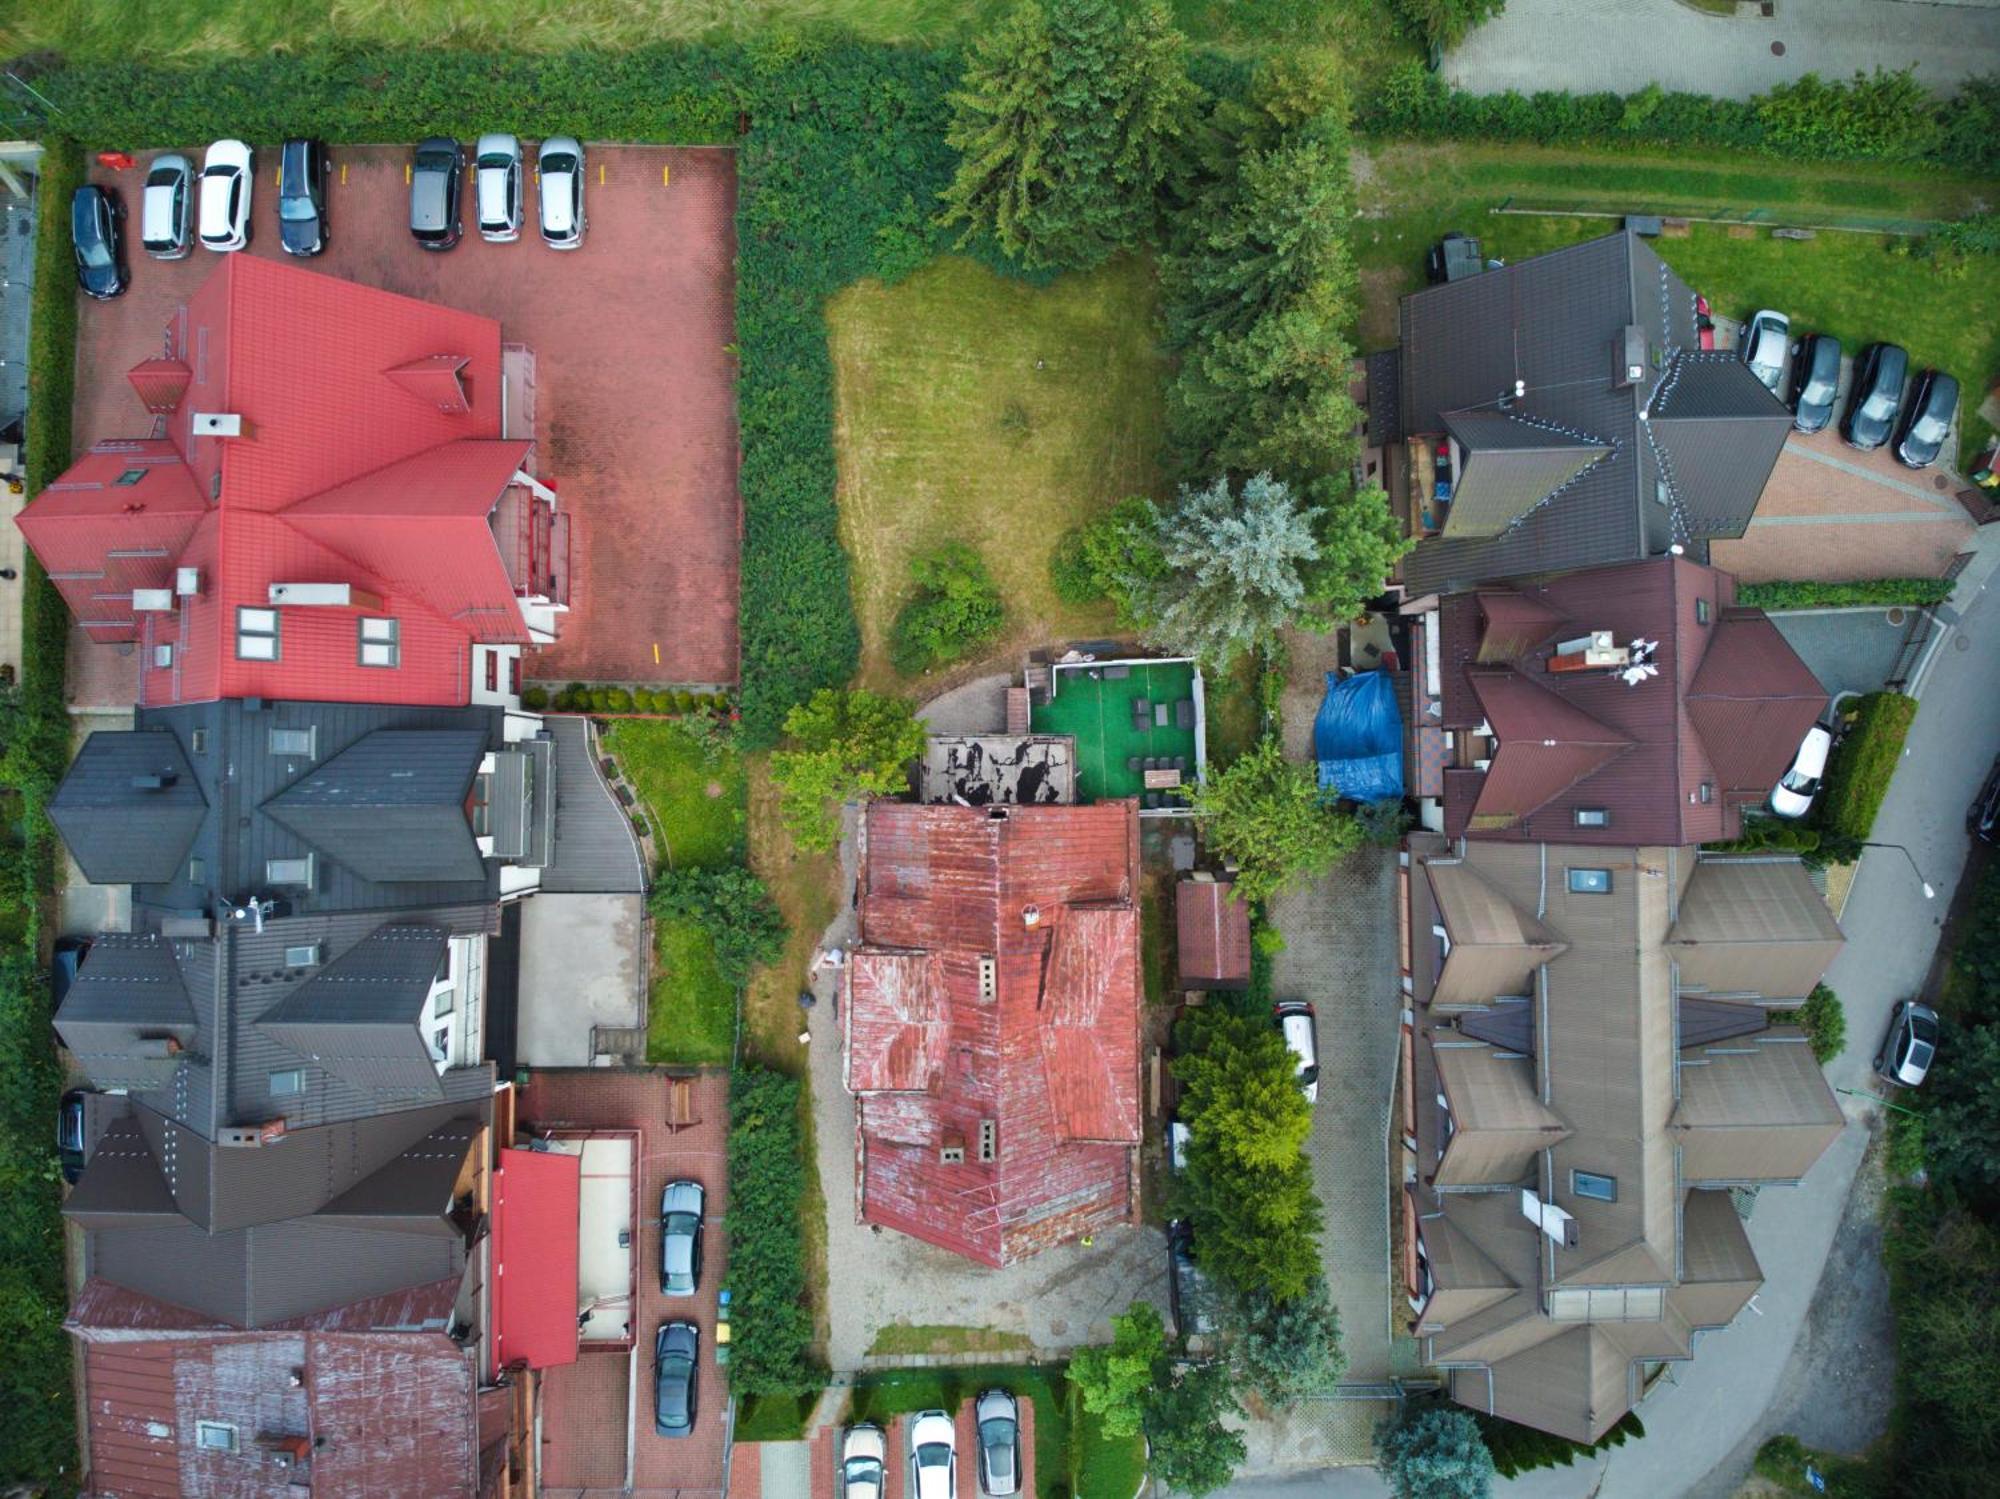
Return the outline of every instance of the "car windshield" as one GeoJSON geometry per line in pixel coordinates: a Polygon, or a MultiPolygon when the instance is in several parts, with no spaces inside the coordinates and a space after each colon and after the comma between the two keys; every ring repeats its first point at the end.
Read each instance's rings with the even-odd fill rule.
{"type": "Polygon", "coordinates": [[[237,175],[237,168],[227,164],[219,164],[206,167],[202,174],[204,179],[217,179],[232,178],[237,175]]]}
{"type": "Polygon", "coordinates": [[[1932,414],[1926,413],[1913,426],[1911,435],[1914,440],[1924,445],[1934,445],[1941,444],[1947,432],[1947,422],[1932,414]]]}
{"type": "Polygon", "coordinates": [[[941,1468],[947,1466],[950,1460],[950,1450],[941,1443],[931,1443],[919,1447],[916,1452],[916,1462],[920,1468],[941,1468]]]}
{"type": "Polygon", "coordinates": [[[281,219],[291,222],[308,222],[317,218],[317,211],[310,198],[301,192],[291,196],[281,197],[279,204],[279,212],[281,219]]]}
{"type": "Polygon", "coordinates": [[[566,175],[575,171],[576,158],[568,153],[556,153],[542,156],[540,166],[543,177],[566,175]]]}
{"type": "Polygon", "coordinates": [[[156,167],[148,174],[147,187],[171,187],[178,181],[180,174],[178,167],[156,167]]]}
{"type": "Polygon", "coordinates": [[[1014,1423],[1005,1417],[990,1419],[980,1424],[979,1433],[982,1446],[991,1449],[1011,1447],[1014,1437],[1014,1423]]]}
{"type": "Polygon", "coordinates": [[[1299,1075],[1299,1083],[1307,1086],[1315,1085],[1317,1080],[1319,1070],[1316,1064],[1306,1066],[1301,1069],[1299,1075]]]}
{"type": "Polygon", "coordinates": [[[857,1457],[848,1459],[843,1470],[845,1480],[849,1483],[863,1482],[870,1483],[879,1482],[882,1470],[880,1461],[872,1457],[857,1457]]]}
{"type": "Polygon", "coordinates": [[[1935,1041],[1938,1033],[1936,1025],[1930,1018],[1920,1015],[1911,1016],[1911,1033],[1916,1040],[1923,1043],[1931,1043],[1935,1041]]]}
{"type": "Polygon", "coordinates": [[[1818,784],[1818,778],[1795,769],[1786,773],[1781,782],[1782,787],[1802,795],[1810,795],[1818,784]]]}
{"type": "Polygon", "coordinates": [[[664,1231],[670,1236],[692,1236],[698,1224],[698,1220],[693,1214],[684,1212],[676,1212],[667,1214],[664,1231]]]}

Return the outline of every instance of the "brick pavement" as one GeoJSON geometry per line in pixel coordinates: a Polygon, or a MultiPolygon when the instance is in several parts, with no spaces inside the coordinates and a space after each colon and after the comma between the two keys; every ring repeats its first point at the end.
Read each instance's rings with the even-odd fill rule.
{"type": "MultiPolygon", "coordinates": [[[[534,1072],[521,1096],[518,1111],[524,1130],[560,1125],[640,1130],[640,1219],[635,1236],[639,1300],[635,1313],[637,1401],[633,1403],[633,1494],[640,1499],[710,1499],[724,1492],[727,1390],[714,1361],[715,1294],[726,1281],[726,1246],[721,1230],[726,1198],[727,1078],[709,1073],[694,1080],[697,1123],[671,1135],[664,1127],[669,1076],[660,1072],[581,1069],[534,1072]],[[696,1432],[687,1438],[665,1439],[654,1434],[651,1418],[651,1348],[656,1329],[664,1320],[692,1319],[702,1331],[696,1432]],[[668,1298],[659,1293],[660,1238],[657,1205],[665,1182],[682,1177],[700,1180],[706,1188],[704,1258],[700,1289],[696,1298],[668,1298]]],[[[613,1393],[609,1378],[590,1365],[593,1360],[625,1361],[625,1354],[586,1351],[575,1365],[549,1370],[544,1381],[544,1494],[551,1499],[576,1499],[587,1482],[573,1475],[600,1470],[614,1437],[620,1457],[615,1482],[622,1482],[627,1404],[622,1380],[613,1393]]]]}
{"type": "MultiPolygon", "coordinates": [[[[732,684],[737,674],[737,571],[740,542],[734,378],[734,153],[718,149],[588,146],[588,235],[577,252],[550,252],[529,224],[520,242],[499,246],[479,240],[468,201],[464,243],[449,253],[425,253],[407,230],[406,147],[336,148],[329,191],[329,249],[306,265],[313,270],[495,317],[507,342],[525,343],[536,355],[537,464],[572,516],[573,607],[557,645],[527,658],[529,677],[705,684],[732,684]]],[[[80,446],[103,437],[145,435],[150,423],[124,377],[131,364],[158,351],[166,319],[215,269],[219,257],[200,249],[178,263],[153,261],[131,245],[132,287],[114,302],[81,304],[73,436],[80,446]]],[[[251,254],[277,256],[274,147],[258,151],[251,254]]],[[[136,236],[142,170],[92,173],[121,192],[136,236]]]]}

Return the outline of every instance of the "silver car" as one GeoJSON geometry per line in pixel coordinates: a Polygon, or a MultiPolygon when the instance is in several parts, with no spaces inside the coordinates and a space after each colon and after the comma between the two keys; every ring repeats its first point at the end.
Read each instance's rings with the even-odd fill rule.
{"type": "Polygon", "coordinates": [[[704,1190],[699,1182],[679,1179],[663,1188],[661,1209],[662,1251],[660,1286],[662,1294],[677,1296],[694,1295],[701,1272],[704,1190]]]}
{"type": "Polygon", "coordinates": [[[155,157],[148,171],[142,195],[141,242],[149,257],[162,260],[178,260],[192,253],[191,218],[194,199],[193,166],[187,157],[175,153],[155,157]]]}
{"type": "Polygon", "coordinates": [[[574,137],[560,136],[547,139],[539,147],[538,162],[540,232],[546,244],[553,248],[566,250],[580,248],[587,226],[585,203],[586,162],[583,148],[574,137]]]}
{"type": "Polygon", "coordinates": [[[1008,1390],[993,1389],[982,1392],[976,1399],[975,1413],[978,1444],[980,1485],[984,1494],[1000,1499],[1020,1493],[1020,1451],[1018,1409],[1015,1397],[1008,1390]]]}
{"type": "Polygon", "coordinates": [[[1895,1005],[1883,1044],[1874,1061],[1875,1071],[1887,1080],[1905,1087],[1921,1086],[1934,1059],[1940,1032],[1938,1016],[1934,1010],[1916,1001],[1904,1000],[1895,1005]]]}
{"type": "Polygon", "coordinates": [[[843,1439],[839,1477],[841,1499],[883,1499],[886,1484],[885,1467],[887,1449],[883,1428],[872,1423],[861,1423],[848,1428],[843,1439]]]}
{"type": "Polygon", "coordinates": [[[522,224],[524,163],[521,145],[513,134],[491,133],[480,136],[475,147],[475,203],[481,237],[490,242],[513,242],[519,239],[522,224]]]}

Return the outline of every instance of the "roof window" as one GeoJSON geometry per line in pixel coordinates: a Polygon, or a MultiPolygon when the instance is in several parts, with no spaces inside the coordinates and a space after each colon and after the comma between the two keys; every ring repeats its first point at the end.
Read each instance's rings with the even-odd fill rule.
{"type": "Polygon", "coordinates": [[[303,1093],[305,1084],[304,1070],[295,1068],[272,1071],[269,1075],[269,1090],[272,1097],[293,1097],[303,1093]]]}
{"type": "Polygon", "coordinates": [[[280,627],[278,611],[273,609],[239,606],[237,613],[237,638],[236,653],[239,659],[266,661],[280,660],[280,627]]]}
{"type": "Polygon", "coordinates": [[[392,668],[398,666],[400,658],[399,620],[392,618],[362,616],[358,623],[359,662],[362,666],[392,668]]]}
{"type": "Polygon", "coordinates": [[[1617,1198],[1617,1186],[1615,1177],[1573,1169],[1571,1173],[1571,1189],[1574,1196],[1602,1202],[1615,1202],[1617,1198]]]}
{"type": "Polygon", "coordinates": [[[269,752],[275,755],[314,757],[316,750],[316,725],[302,728],[285,728],[275,727],[269,730],[268,739],[269,752]]]}
{"type": "Polygon", "coordinates": [[[266,859],[266,881],[275,886],[296,886],[310,888],[314,883],[314,855],[308,854],[302,858],[278,858],[266,859]]]}
{"type": "Polygon", "coordinates": [[[1605,808],[1578,807],[1574,811],[1574,822],[1577,827],[1600,828],[1607,827],[1610,819],[1609,809],[1605,808]]]}
{"type": "Polygon", "coordinates": [[[196,1421],[196,1447],[209,1451],[234,1452],[237,1448],[237,1428],[231,1424],[213,1421],[196,1421]]]}
{"type": "Polygon", "coordinates": [[[1611,870],[1601,868],[1568,868],[1567,873],[1567,888],[1570,893],[1610,893],[1612,886],[1611,870]]]}

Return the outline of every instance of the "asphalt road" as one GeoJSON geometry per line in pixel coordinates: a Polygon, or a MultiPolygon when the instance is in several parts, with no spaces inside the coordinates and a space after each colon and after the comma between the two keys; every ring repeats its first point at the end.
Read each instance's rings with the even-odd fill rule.
{"type": "MultiPolygon", "coordinates": [[[[1833,1085],[1873,1095],[1872,1060],[1894,1001],[1920,992],[1935,952],[1939,929],[1969,854],[1964,814],[2000,744],[2000,604],[1988,584],[2000,562],[2000,527],[1989,527],[1975,539],[1979,554],[1960,577],[1950,613],[1919,683],[1920,708],[1906,745],[1906,757],[1878,816],[1874,841],[1903,845],[1938,895],[1926,900],[1910,861],[1891,848],[1865,855],[1842,919],[1848,945],[1827,975],[1847,1010],[1848,1047],[1827,1069],[1833,1085]]],[[[1701,1338],[1694,1361],[1656,1389],[1639,1409],[1648,1435],[1583,1466],[1546,1470],[1496,1485],[1496,1492],[1524,1499],[1656,1499],[1732,1494],[1744,1476],[1776,1394],[1807,1384],[1827,1388],[1836,1370],[1814,1365],[1843,1355],[1832,1339],[1799,1340],[1865,1152],[1871,1121],[1882,1111],[1870,1096],[1841,1095],[1850,1125],[1799,1187],[1763,1192],[1750,1226],[1751,1240],[1768,1279],[1752,1306],[1730,1329],[1701,1338]]],[[[1360,1499],[1390,1492],[1373,1470],[1351,1469],[1241,1482],[1224,1491],[1232,1499],[1360,1499]]],[[[1878,1392],[1866,1388],[1845,1397],[1864,1400],[1878,1392]]]]}

